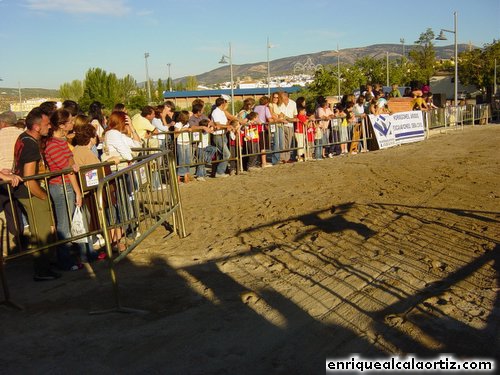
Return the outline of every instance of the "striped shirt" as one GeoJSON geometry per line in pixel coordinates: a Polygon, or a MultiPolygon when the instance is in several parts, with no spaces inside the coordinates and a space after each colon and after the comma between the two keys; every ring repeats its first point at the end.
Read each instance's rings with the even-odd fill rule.
{"type": "MultiPolygon", "coordinates": [[[[47,142],[44,154],[45,160],[50,171],[53,172],[60,171],[66,169],[70,167],[70,160],[73,156],[66,139],[50,137],[47,142]]],[[[50,179],[49,182],[51,184],[61,184],[62,180],[61,176],[50,179]]],[[[65,177],[65,184],[70,182],[68,174],[65,177]]]]}

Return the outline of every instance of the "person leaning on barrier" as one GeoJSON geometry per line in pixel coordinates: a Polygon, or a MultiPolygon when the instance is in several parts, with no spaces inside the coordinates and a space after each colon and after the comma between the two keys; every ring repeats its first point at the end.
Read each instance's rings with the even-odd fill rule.
{"type": "Polygon", "coordinates": [[[266,96],[262,96],[259,100],[259,104],[255,106],[254,111],[258,114],[259,118],[261,124],[259,128],[259,143],[261,155],[261,164],[262,168],[271,167],[273,164],[267,164],[267,156],[265,152],[270,148],[269,129],[269,124],[274,122],[269,106],[270,99],[266,96]]]}
{"type": "Polygon", "coordinates": [[[177,172],[179,179],[186,183],[190,182],[190,169],[192,148],[191,141],[191,134],[192,130],[189,125],[189,112],[185,111],[181,111],[178,117],[178,122],[174,125],[176,142],[176,146],[177,166],[178,164],[177,172]]]}
{"type": "MultiPolygon", "coordinates": [[[[167,116],[168,109],[163,103],[155,107],[155,116],[150,123],[158,130],[158,133],[168,132],[171,124],[167,122],[166,116],[167,116]]],[[[166,144],[166,138],[165,134],[158,134],[155,136],[158,141],[158,146],[161,148],[165,148],[166,144]]]]}
{"type": "MultiPolygon", "coordinates": [[[[97,141],[97,136],[95,128],[90,123],[77,128],[74,139],[75,145],[73,152],[75,163],[81,168],[86,166],[102,163],[92,150],[97,141]]],[[[97,209],[94,197],[87,193],[84,197],[84,205],[89,213],[88,217],[89,231],[91,231],[99,229],[99,225],[97,209]]],[[[116,192],[115,185],[112,181],[109,185],[111,202],[108,202],[108,195],[104,194],[104,203],[107,210],[114,210],[116,217],[116,192]]],[[[100,253],[93,251],[102,245],[99,236],[94,241],[94,249],[89,249],[88,260],[105,258],[105,253],[100,253]]],[[[112,228],[110,232],[112,243],[117,246],[122,236],[121,228],[112,228]]],[[[115,156],[108,158],[107,162],[119,163],[120,158],[115,156]]],[[[111,170],[108,166],[103,168],[106,175],[111,174],[111,170]]]]}
{"type": "MultiPolygon", "coordinates": [[[[280,105],[281,112],[284,116],[284,140],[283,138],[284,149],[291,149],[294,141],[294,122],[297,122],[297,109],[296,104],[293,100],[289,99],[288,93],[283,90],[280,94],[282,104],[280,105]]],[[[284,162],[289,163],[296,161],[292,159],[292,155],[290,151],[282,152],[282,155],[284,162]]]]}
{"type": "Polygon", "coordinates": [[[192,115],[189,119],[189,125],[193,132],[198,132],[200,135],[198,140],[196,153],[199,164],[196,167],[196,177],[198,181],[205,181],[206,173],[206,169],[205,164],[210,163],[217,150],[214,146],[210,145],[210,134],[214,133],[213,123],[211,123],[207,116],[202,113],[204,106],[202,103],[194,103],[192,106],[192,115]]]}
{"type": "Polygon", "coordinates": [[[20,176],[17,175],[12,173],[11,171],[7,169],[2,169],[4,170],[0,170],[0,178],[2,181],[6,181],[10,183],[12,187],[15,187],[19,185],[23,180],[20,176]]]}
{"type": "Polygon", "coordinates": [[[104,134],[105,151],[100,159],[107,162],[110,158],[115,157],[127,161],[118,164],[117,168],[121,169],[125,168],[134,156],[132,148],[140,148],[142,145],[140,137],[131,124],[128,115],[123,112],[114,112],[109,116],[108,127],[104,134]]]}
{"type": "Polygon", "coordinates": [[[271,97],[271,102],[269,103],[269,107],[272,117],[274,124],[270,125],[271,129],[271,133],[273,137],[272,148],[273,152],[271,156],[272,165],[278,165],[281,161],[281,156],[280,152],[284,149],[284,131],[282,125],[284,121],[284,115],[281,109],[281,98],[279,93],[274,92],[271,97]]]}
{"type": "Polygon", "coordinates": [[[225,133],[226,129],[229,130],[232,128],[228,124],[228,120],[235,120],[237,119],[233,116],[228,117],[226,109],[227,105],[227,100],[221,97],[216,99],[214,111],[213,110],[211,115],[215,130],[213,134],[213,139],[215,146],[221,154],[224,161],[217,163],[215,177],[218,178],[227,177],[226,170],[228,163],[226,160],[230,158],[231,154],[228,145],[228,141],[225,133]]]}
{"type": "MultiPolygon", "coordinates": [[[[17,119],[15,113],[11,111],[7,111],[0,114],[0,170],[12,171],[14,158],[14,146],[19,136],[24,130],[17,127],[17,119]]],[[[22,218],[22,210],[18,201],[15,198],[11,204],[8,191],[6,186],[0,186],[0,211],[4,211],[6,218],[7,230],[14,238],[16,242],[23,231],[22,218]]]]}
{"type": "MultiPolygon", "coordinates": [[[[16,141],[14,155],[14,173],[22,177],[25,181],[16,188],[14,194],[23,206],[28,216],[28,221],[32,238],[39,247],[50,245],[54,240],[54,230],[48,196],[47,192],[42,188],[38,180],[34,179],[26,180],[27,177],[36,176],[40,171],[40,165],[43,165],[39,142],[42,137],[47,135],[49,130],[49,118],[40,108],[36,107],[29,112],[26,118],[26,131],[22,133],[16,141]]],[[[62,275],[50,269],[50,262],[51,248],[48,247],[38,252],[34,253],[34,281],[54,280],[58,278],[62,275]]]]}
{"type": "Polygon", "coordinates": [[[135,130],[139,136],[145,147],[151,146],[153,147],[158,146],[158,142],[151,141],[151,136],[154,134],[158,134],[158,130],[154,125],[153,127],[152,121],[155,117],[155,111],[154,107],[150,106],[146,106],[142,108],[141,112],[133,116],[131,120],[132,122],[132,126],[135,130]]]}
{"type": "MultiPolygon", "coordinates": [[[[48,188],[53,205],[54,213],[56,221],[56,228],[57,238],[60,240],[71,238],[71,220],[76,207],[82,207],[82,193],[75,174],[79,171],[78,166],[74,163],[73,154],[69,147],[67,140],[67,136],[68,132],[73,130],[72,116],[66,109],[57,109],[50,117],[50,128],[46,139],[42,144],[42,152],[47,166],[51,172],[60,172],[66,169],[72,169],[72,173],[54,176],[48,180],[48,188]]],[[[74,271],[82,268],[82,266],[73,256],[72,252],[73,244],[69,242],[57,247],[57,252],[58,264],[61,269],[74,271]]],[[[85,243],[77,243],[76,246],[79,250],[79,255],[82,259],[86,258],[87,250],[85,243]]]]}

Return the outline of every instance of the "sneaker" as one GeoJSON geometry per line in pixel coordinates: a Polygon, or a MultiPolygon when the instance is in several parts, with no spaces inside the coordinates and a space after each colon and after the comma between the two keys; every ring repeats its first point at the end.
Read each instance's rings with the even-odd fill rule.
{"type": "Polygon", "coordinates": [[[215,178],[225,178],[229,176],[226,174],[222,174],[216,173],[215,176],[215,178]]]}
{"type": "Polygon", "coordinates": [[[234,176],[236,173],[236,171],[235,170],[231,170],[229,173],[230,176],[234,176]]]}
{"type": "Polygon", "coordinates": [[[155,190],[160,191],[168,188],[168,185],[164,184],[162,184],[156,188],[155,189],[155,190]]]}
{"type": "Polygon", "coordinates": [[[271,164],[267,164],[262,167],[263,168],[270,168],[274,166],[271,164]]]}
{"type": "Polygon", "coordinates": [[[202,181],[203,182],[207,180],[203,177],[197,177],[197,181],[202,181]]]}
{"type": "Polygon", "coordinates": [[[328,158],[333,158],[334,157],[333,153],[329,153],[328,156],[328,158]]]}
{"type": "Polygon", "coordinates": [[[97,260],[103,260],[107,258],[107,256],[106,252],[100,252],[97,256],[97,260]]]}
{"type": "Polygon", "coordinates": [[[84,267],[82,263],[79,263],[74,265],[69,268],[69,271],[76,271],[82,269],[84,267]]]}
{"type": "Polygon", "coordinates": [[[97,238],[95,242],[93,244],[93,249],[96,250],[100,249],[105,246],[105,241],[101,234],[96,234],[97,238]]]}
{"type": "Polygon", "coordinates": [[[49,281],[57,279],[61,277],[62,275],[59,273],[50,270],[47,271],[39,274],[35,274],[34,277],[34,281],[49,281]]]}

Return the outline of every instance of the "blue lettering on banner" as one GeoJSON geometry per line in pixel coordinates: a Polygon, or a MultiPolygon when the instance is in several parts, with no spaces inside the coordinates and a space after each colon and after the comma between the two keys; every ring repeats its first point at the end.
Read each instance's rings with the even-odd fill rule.
{"type": "Polygon", "coordinates": [[[403,138],[408,137],[421,136],[425,134],[424,131],[415,131],[411,132],[407,132],[403,133],[395,134],[395,138],[403,138]]]}

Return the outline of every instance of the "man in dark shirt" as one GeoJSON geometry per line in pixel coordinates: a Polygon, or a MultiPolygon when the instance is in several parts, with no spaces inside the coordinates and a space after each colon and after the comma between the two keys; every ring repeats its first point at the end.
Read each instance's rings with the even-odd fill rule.
{"type": "MultiPolygon", "coordinates": [[[[40,165],[43,164],[40,149],[39,142],[42,136],[47,136],[49,129],[49,117],[38,107],[30,111],[26,118],[26,131],[20,135],[16,142],[14,149],[14,173],[22,177],[25,181],[15,191],[15,195],[23,206],[28,215],[28,220],[32,237],[36,242],[38,247],[45,247],[54,241],[54,225],[49,204],[49,198],[47,193],[41,186],[38,180],[25,180],[30,177],[40,173],[40,165]]],[[[34,281],[54,280],[62,276],[50,269],[50,254],[48,246],[46,248],[34,254],[34,281]]]]}

